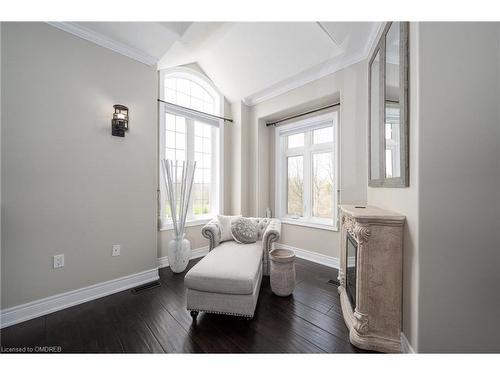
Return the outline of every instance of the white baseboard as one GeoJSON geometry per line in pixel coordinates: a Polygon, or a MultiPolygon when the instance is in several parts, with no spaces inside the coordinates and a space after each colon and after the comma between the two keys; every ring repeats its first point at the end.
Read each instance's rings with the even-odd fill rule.
{"type": "MultiPolygon", "coordinates": [[[[25,321],[83,303],[154,281],[159,279],[158,269],[153,269],[100,283],[86,287],[41,299],[21,305],[12,307],[0,311],[0,328],[4,328],[25,321]]],[[[336,258],[282,244],[274,244],[277,247],[294,251],[297,257],[334,268],[339,268],[339,260],[336,258]]],[[[209,248],[206,246],[197,249],[193,249],[190,259],[193,259],[205,256],[208,252],[209,248]]],[[[158,258],[158,264],[160,268],[168,266],[168,257],[158,258]]]]}
{"type": "Polygon", "coordinates": [[[86,302],[141,285],[159,279],[158,269],[153,269],[103,282],[86,287],[41,299],[21,305],[1,310],[0,315],[0,327],[3,328],[28,320],[57,311],[86,302]]]}
{"type": "MultiPolygon", "coordinates": [[[[71,291],[59,294],[17,306],[5,309],[0,311],[0,328],[4,328],[28,320],[86,302],[128,289],[159,279],[158,268],[119,278],[71,291]]],[[[192,250],[191,259],[202,257],[208,253],[208,246],[192,250]]],[[[158,258],[158,263],[160,268],[168,266],[168,257],[158,258]]]]}
{"type": "Polygon", "coordinates": [[[313,252],[306,250],[283,244],[279,243],[274,243],[272,248],[280,248],[288,250],[294,251],[297,257],[303,259],[316,263],[324,265],[332,268],[339,269],[340,265],[339,258],[329,256],[318,253],[313,252]]]}
{"type": "MultiPolygon", "coordinates": [[[[209,248],[210,247],[206,246],[205,247],[195,248],[197,249],[192,249],[192,254],[191,252],[190,260],[205,256],[209,252],[209,248]]],[[[158,259],[158,266],[159,268],[163,268],[169,266],[168,259],[167,255],[163,257],[159,258],[158,259]]]]}
{"type": "Polygon", "coordinates": [[[401,352],[407,354],[415,354],[415,351],[411,345],[407,338],[403,332],[401,332],[401,352]]]}

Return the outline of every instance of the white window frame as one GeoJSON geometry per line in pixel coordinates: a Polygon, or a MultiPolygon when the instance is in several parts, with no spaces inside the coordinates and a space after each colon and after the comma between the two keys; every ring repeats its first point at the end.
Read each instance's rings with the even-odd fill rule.
{"type": "Polygon", "coordinates": [[[339,112],[335,111],[282,125],[275,128],[275,180],[276,184],[275,197],[275,203],[276,213],[283,223],[330,230],[338,232],[338,202],[339,180],[339,145],[338,141],[339,119],[339,112]],[[333,155],[334,177],[332,199],[332,210],[334,214],[331,220],[312,217],[312,172],[313,154],[331,151],[333,155]],[[303,203],[304,217],[294,217],[287,214],[287,158],[291,156],[298,156],[303,155],[304,196],[303,203]],[[320,144],[313,144],[313,130],[322,128],[333,125],[333,142],[320,144]],[[304,146],[287,150],[286,136],[306,132],[304,146]]]}
{"type": "MultiPolygon", "coordinates": [[[[166,158],[165,131],[165,115],[167,113],[186,118],[186,159],[191,153],[194,157],[194,134],[188,135],[192,130],[194,133],[194,122],[199,121],[209,125],[213,126],[211,148],[213,152],[218,152],[218,157],[212,159],[211,191],[218,191],[215,197],[210,197],[212,205],[213,201],[215,208],[212,213],[205,215],[200,215],[194,216],[191,210],[186,221],[186,227],[196,226],[205,224],[212,220],[216,215],[224,212],[224,125],[223,120],[215,119],[202,113],[194,112],[175,106],[164,103],[160,103],[159,108],[159,160],[166,158]],[[213,171],[218,169],[218,178],[213,178],[213,171]],[[218,137],[213,136],[217,127],[220,132],[218,137]]],[[[164,100],[164,82],[166,77],[173,75],[183,78],[189,79],[217,95],[219,100],[216,104],[219,112],[215,114],[223,117],[224,109],[224,98],[214,85],[204,76],[195,70],[188,68],[177,67],[160,71],[159,98],[164,100]]],[[[167,219],[164,210],[167,204],[161,164],[159,162],[159,189],[160,193],[159,202],[159,215],[160,223],[159,227],[161,231],[173,229],[173,224],[171,219],[167,219]]],[[[192,208],[193,196],[188,207],[192,208]]]]}

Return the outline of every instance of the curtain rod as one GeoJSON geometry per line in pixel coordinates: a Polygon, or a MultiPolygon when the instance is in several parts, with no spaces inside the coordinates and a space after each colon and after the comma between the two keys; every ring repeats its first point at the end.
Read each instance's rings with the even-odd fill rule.
{"type": "Polygon", "coordinates": [[[187,111],[192,112],[219,119],[223,120],[227,122],[233,122],[233,119],[231,119],[219,116],[204,112],[193,109],[176,104],[159,99],[157,99],[159,103],[160,102],[163,103],[180,108],[187,111]]]}
{"type": "Polygon", "coordinates": [[[267,123],[266,122],[266,126],[275,126],[280,123],[296,118],[301,117],[306,115],[324,110],[330,108],[335,107],[340,105],[340,102],[337,102],[337,103],[326,106],[312,110],[295,115],[291,116],[275,121],[267,123]]]}

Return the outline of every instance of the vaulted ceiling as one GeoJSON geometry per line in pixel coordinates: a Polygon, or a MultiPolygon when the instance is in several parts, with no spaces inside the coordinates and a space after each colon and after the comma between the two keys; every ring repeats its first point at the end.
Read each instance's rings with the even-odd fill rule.
{"type": "Polygon", "coordinates": [[[77,23],[51,23],[55,26],[151,65],[157,64],[159,69],[194,63],[198,64],[225,96],[231,101],[244,100],[249,106],[294,88],[367,58],[367,54],[380,27],[380,23],[362,22],[170,22],[79,22],[77,23]]]}

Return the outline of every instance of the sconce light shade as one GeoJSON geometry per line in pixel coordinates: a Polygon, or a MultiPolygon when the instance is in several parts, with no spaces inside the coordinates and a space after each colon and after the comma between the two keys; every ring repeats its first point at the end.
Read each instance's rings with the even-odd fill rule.
{"type": "Polygon", "coordinates": [[[124,137],[125,133],[128,129],[129,115],[128,116],[129,111],[127,107],[122,105],[117,104],[113,106],[114,108],[114,112],[112,122],[112,135],[115,136],[124,137]]]}

